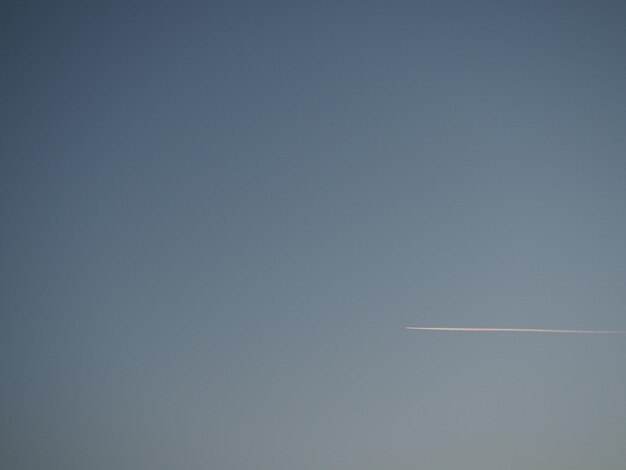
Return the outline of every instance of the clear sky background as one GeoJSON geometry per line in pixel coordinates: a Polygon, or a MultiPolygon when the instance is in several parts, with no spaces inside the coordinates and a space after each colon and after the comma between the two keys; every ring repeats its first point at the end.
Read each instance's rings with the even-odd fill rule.
{"type": "Polygon", "coordinates": [[[0,466],[9,469],[202,469],[579,470],[623,470],[626,459],[626,336],[617,335],[554,335],[416,332],[404,330],[405,325],[536,328],[626,329],[626,12],[623,2],[592,1],[290,2],[204,1],[18,2],[2,6],[1,206],[0,466]]]}

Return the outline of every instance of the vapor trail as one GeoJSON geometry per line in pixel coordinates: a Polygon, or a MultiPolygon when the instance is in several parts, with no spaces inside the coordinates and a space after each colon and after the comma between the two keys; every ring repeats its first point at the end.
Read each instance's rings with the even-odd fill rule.
{"type": "Polygon", "coordinates": [[[407,326],[406,329],[409,330],[436,331],[476,332],[503,332],[526,333],[562,333],[585,334],[626,334],[626,331],[614,330],[580,330],[558,329],[535,329],[523,328],[525,329],[517,328],[462,328],[440,327],[419,327],[407,326]]]}

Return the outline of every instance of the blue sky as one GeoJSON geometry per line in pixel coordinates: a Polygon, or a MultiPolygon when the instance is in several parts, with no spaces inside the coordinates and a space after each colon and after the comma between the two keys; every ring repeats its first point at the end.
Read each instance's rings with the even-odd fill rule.
{"type": "Polygon", "coordinates": [[[4,55],[1,168],[2,240],[0,460],[6,468],[371,469],[623,469],[626,435],[626,339],[616,335],[471,335],[405,331],[405,325],[626,330],[626,160],[626,55],[625,8],[618,2],[134,2],[90,4],[19,2],[2,7],[4,55]]]}

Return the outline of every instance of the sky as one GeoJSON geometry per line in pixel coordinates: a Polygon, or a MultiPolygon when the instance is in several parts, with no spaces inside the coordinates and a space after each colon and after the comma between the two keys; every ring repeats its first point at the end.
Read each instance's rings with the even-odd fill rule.
{"type": "Polygon", "coordinates": [[[597,1],[283,2],[137,0],[121,2],[4,2],[1,13],[2,75],[0,190],[0,467],[14,469],[242,469],[433,470],[622,469],[626,460],[626,338],[622,335],[570,335],[409,331],[405,326],[626,330],[626,8],[622,2],[597,1]]]}

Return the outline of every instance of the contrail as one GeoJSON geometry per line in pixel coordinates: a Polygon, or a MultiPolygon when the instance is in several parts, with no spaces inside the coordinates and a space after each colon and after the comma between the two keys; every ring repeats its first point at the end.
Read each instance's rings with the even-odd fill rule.
{"type": "Polygon", "coordinates": [[[438,331],[469,332],[502,332],[525,333],[562,333],[585,334],[626,334],[626,331],[614,330],[581,330],[559,329],[546,329],[514,328],[462,328],[440,327],[419,327],[407,326],[406,330],[438,331]]]}

